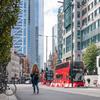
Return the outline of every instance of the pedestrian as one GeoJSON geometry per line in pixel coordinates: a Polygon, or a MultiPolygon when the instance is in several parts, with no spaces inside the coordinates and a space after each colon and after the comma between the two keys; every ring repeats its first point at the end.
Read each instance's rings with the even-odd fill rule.
{"type": "Polygon", "coordinates": [[[36,88],[37,90],[37,95],[39,92],[39,88],[38,84],[39,80],[39,70],[37,64],[34,64],[32,68],[31,77],[32,84],[33,88],[33,92],[36,93],[36,88]]]}

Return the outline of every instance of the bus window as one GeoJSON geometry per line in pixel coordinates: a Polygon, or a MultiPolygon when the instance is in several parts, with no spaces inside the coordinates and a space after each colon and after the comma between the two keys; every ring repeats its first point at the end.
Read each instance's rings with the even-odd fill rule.
{"type": "Polygon", "coordinates": [[[84,65],[83,62],[78,62],[78,61],[73,62],[73,64],[72,64],[72,62],[70,63],[70,66],[71,68],[84,68],[84,65]],[[73,66],[72,65],[73,65],[73,66]]]}
{"type": "Polygon", "coordinates": [[[50,70],[46,72],[45,76],[46,80],[53,80],[53,71],[50,70]]]}
{"type": "Polygon", "coordinates": [[[73,73],[73,77],[74,81],[83,81],[83,74],[82,69],[75,69],[77,70],[74,69],[73,73]]]}
{"type": "Polygon", "coordinates": [[[56,65],[56,70],[59,69],[69,67],[69,62],[65,62],[67,63],[62,63],[58,65],[56,65]]]}
{"type": "Polygon", "coordinates": [[[62,79],[63,77],[63,75],[61,74],[57,74],[56,77],[58,79],[62,79]]]}

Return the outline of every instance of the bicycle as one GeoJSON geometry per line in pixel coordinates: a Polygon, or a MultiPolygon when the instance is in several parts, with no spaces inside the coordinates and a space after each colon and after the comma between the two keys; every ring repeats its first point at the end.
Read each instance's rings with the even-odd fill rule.
{"type": "MultiPolygon", "coordinates": [[[[8,79],[8,75],[6,69],[7,68],[0,68],[0,94],[3,93],[8,96],[11,96],[15,94],[17,89],[16,85],[14,84],[16,83],[10,83],[8,79]]],[[[1,66],[0,65],[0,67],[1,67],[1,66]]]]}

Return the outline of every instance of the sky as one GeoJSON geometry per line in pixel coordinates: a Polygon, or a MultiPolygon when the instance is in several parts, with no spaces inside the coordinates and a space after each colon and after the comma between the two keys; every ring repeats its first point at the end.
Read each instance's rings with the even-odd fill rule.
{"type": "MultiPolygon", "coordinates": [[[[44,35],[47,36],[52,36],[52,28],[56,23],[57,25],[57,14],[59,6],[63,5],[62,4],[57,2],[58,1],[59,1],[59,0],[48,0],[44,0],[44,35]]],[[[48,56],[52,50],[52,37],[48,37],[48,52],[47,50],[48,56]]],[[[45,56],[44,60],[46,61],[46,39],[45,37],[44,44],[44,58],[45,56]]],[[[60,1],[62,1],[64,0],[60,0],[60,1]]]]}

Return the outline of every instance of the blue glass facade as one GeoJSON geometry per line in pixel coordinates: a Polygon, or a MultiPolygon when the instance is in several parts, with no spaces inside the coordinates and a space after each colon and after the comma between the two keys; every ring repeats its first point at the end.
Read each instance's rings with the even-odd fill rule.
{"type": "Polygon", "coordinates": [[[39,38],[39,34],[43,35],[43,30],[44,26],[43,21],[43,0],[21,0],[20,3],[20,11],[18,20],[17,25],[13,28],[11,34],[12,32],[13,40],[13,48],[19,53],[21,53],[27,55],[29,59],[30,65],[31,67],[34,63],[38,63],[39,65],[43,65],[43,39],[39,38]]]}
{"type": "Polygon", "coordinates": [[[73,0],[64,0],[64,26],[66,30],[66,31],[70,30],[71,26],[71,1],[73,0]]]}
{"type": "Polygon", "coordinates": [[[66,52],[67,52],[71,51],[72,47],[72,42],[71,35],[67,37],[66,40],[66,52]]]}
{"type": "Polygon", "coordinates": [[[61,60],[62,56],[62,38],[63,40],[62,34],[64,31],[64,26],[63,19],[64,19],[63,6],[61,6],[60,8],[59,6],[58,13],[58,31],[57,29],[58,33],[58,42],[57,40],[58,44],[58,60],[61,60]]]}
{"type": "Polygon", "coordinates": [[[43,21],[43,0],[30,0],[30,8],[29,8],[30,10],[29,15],[30,13],[30,18],[29,16],[30,22],[29,20],[30,24],[29,29],[30,29],[29,36],[30,40],[28,41],[30,42],[28,50],[29,51],[28,54],[29,54],[30,66],[31,66],[35,63],[36,63],[40,66],[38,67],[42,66],[43,68],[43,48],[44,50],[43,45],[43,38],[40,37],[39,34],[43,35],[44,32],[43,31],[44,26],[43,21]]]}
{"type": "Polygon", "coordinates": [[[27,52],[28,45],[27,44],[28,36],[27,38],[28,30],[28,5],[29,1],[28,3],[29,0],[21,0],[20,3],[20,11],[17,23],[15,27],[13,28],[11,33],[13,37],[13,47],[15,50],[16,51],[19,53],[21,53],[27,55],[28,50],[27,52]]]}

